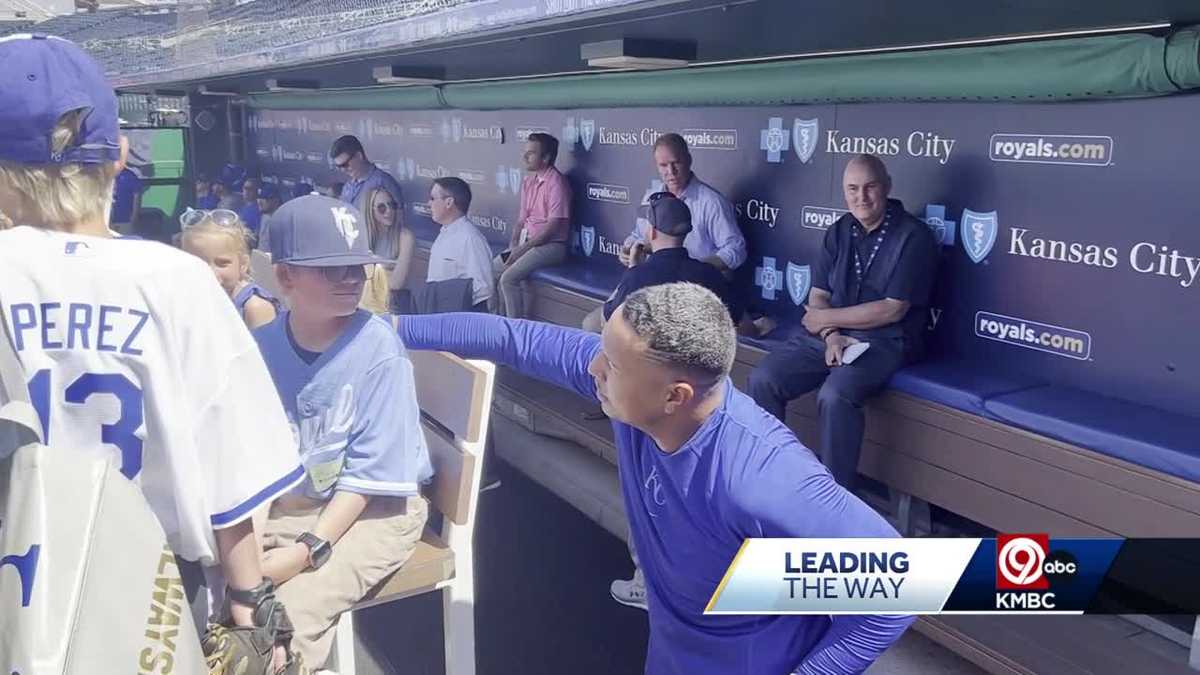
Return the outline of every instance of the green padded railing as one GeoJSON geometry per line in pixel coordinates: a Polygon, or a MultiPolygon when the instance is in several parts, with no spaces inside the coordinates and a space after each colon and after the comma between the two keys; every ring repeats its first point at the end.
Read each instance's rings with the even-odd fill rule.
{"type": "Polygon", "coordinates": [[[391,87],[256,94],[248,97],[250,106],[272,109],[470,109],[474,110],[670,106],[772,105],[880,101],[1062,101],[1163,95],[1200,87],[1200,30],[1194,27],[1163,36],[1136,34],[1014,43],[996,45],[641,72],[604,73],[479,83],[451,83],[435,86],[391,87]]]}

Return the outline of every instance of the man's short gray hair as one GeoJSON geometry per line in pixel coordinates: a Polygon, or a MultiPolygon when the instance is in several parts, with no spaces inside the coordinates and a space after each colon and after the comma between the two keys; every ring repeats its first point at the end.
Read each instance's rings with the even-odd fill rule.
{"type": "Polygon", "coordinates": [[[714,384],[729,374],[734,360],[737,346],[735,330],[728,310],[719,297],[704,287],[691,283],[669,283],[640,289],[629,295],[623,302],[622,316],[647,345],[652,358],[684,370],[705,384],[714,384]]]}
{"type": "Polygon", "coordinates": [[[890,192],[892,185],[892,179],[885,164],[882,159],[875,155],[866,153],[856,155],[848,162],[847,168],[854,165],[861,165],[867,167],[872,173],[874,177],[884,184],[886,191],[890,192]]]}

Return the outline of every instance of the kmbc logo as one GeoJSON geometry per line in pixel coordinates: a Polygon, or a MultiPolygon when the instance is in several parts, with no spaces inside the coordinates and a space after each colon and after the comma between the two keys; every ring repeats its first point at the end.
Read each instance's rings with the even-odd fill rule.
{"type": "Polygon", "coordinates": [[[1044,534],[1027,534],[997,535],[996,585],[999,590],[1045,590],[1049,588],[1049,582],[1045,575],[1044,567],[1049,554],[1049,535],[1044,534]]]}
{"type": "Polygon", "coordinates": [[[1024,611],[1049,611],[1058,609],[1058,595],[1073,582],[1080,570],[1080,563],[1068,550],[1051,551],[1048,534],[1036,534],[999,534],[996,540],[996,579],[995,608],[1001,610],[1024,611]]]}

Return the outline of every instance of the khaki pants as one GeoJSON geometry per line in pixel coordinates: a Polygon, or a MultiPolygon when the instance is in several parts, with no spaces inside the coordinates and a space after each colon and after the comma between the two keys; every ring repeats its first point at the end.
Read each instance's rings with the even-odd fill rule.
{"type": "Polygon", "coordinates": [[[493,259],[493,272],[497,280],[497,291],[493,296],[493,308],[496,312],[511,318],[525,318],[525,313],[522,283],[533,272],[540,268],[561,264],[566,260],[568,252],[567,245],[562,242],[550,242],[531,249],[511,266],[506,268],[499,255],[493,259]]]}
{"type": "MultiPolygon", "coordinates": [[[[292,644],[312,670],[323,667],[329,656],[339,616],[363,598],[368,591],[404,564],[411,555],[421,536],[428,514],[428,505],[423,497],[393,498],[376,496],[372,498],[359,518],[334,546],[332,556],[320,569],[305,571],[282,584],[277,591],[277,596],[284,605],[295,629],[292,644]]],[[[264,524],[256,523],[256,530],[262,532],[263,551],[292,544],[299,535],[315,528],[320,509],[300,512],[287,512],[274,503],[264,524]]]]}

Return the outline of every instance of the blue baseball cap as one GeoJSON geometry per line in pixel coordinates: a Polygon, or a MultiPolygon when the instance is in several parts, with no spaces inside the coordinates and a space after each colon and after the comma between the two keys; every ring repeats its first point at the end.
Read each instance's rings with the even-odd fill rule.
{"type": "Polygon", "coordinates": [[[301,182],[303,183],[297,183],[294,190],[294,197],[299,197],[311,194],[315,191],[311,184],[301,182]]]}
{"type": "Polygon", "coordinates": [[[0,38],[0,133],[0,160],[23,164],[101,164],[120,160],[119,125],[116,96],[99,65],[74,43],[60,38],[42,35],[18,34],[0,38]],[[51,134],[62,115],[76,109],[86,109],[79,132],[73,144],[60,153],[52,152],[51,134]]]}
{"type": "Polygon", "coordinates": [[[692,229],[692,216],[689,208],[684,201],[677,198],[669,192],[661,192],[651,195],[648,210],[648,220],[655,229],[670,236],[679,237],[686,236],[692,229]]]}
{"type": "Polygon", "coordinates": [[[239,190],[241,185],[247,177],[246,169],[237,164],[229,163],[222,168],[220,174],[220,182],[228,187],[239,190]]]}
{"type": "Polygon", "coordinates": [[[373,254],[369,248],[366,221],[354,206],[348,203],[318,195],[307,195],[288,201],[271,216],[269,244],[272,262],[313,267],[327,267],[384,263],[391,262],[373,254]]]}
{"type": "Polygon", "coordinates": [[[279,198],[279,189],[277,185],[273,183],[264,183],[259,187],[257,197],[261,199],[272,199],[279,198]]]}

